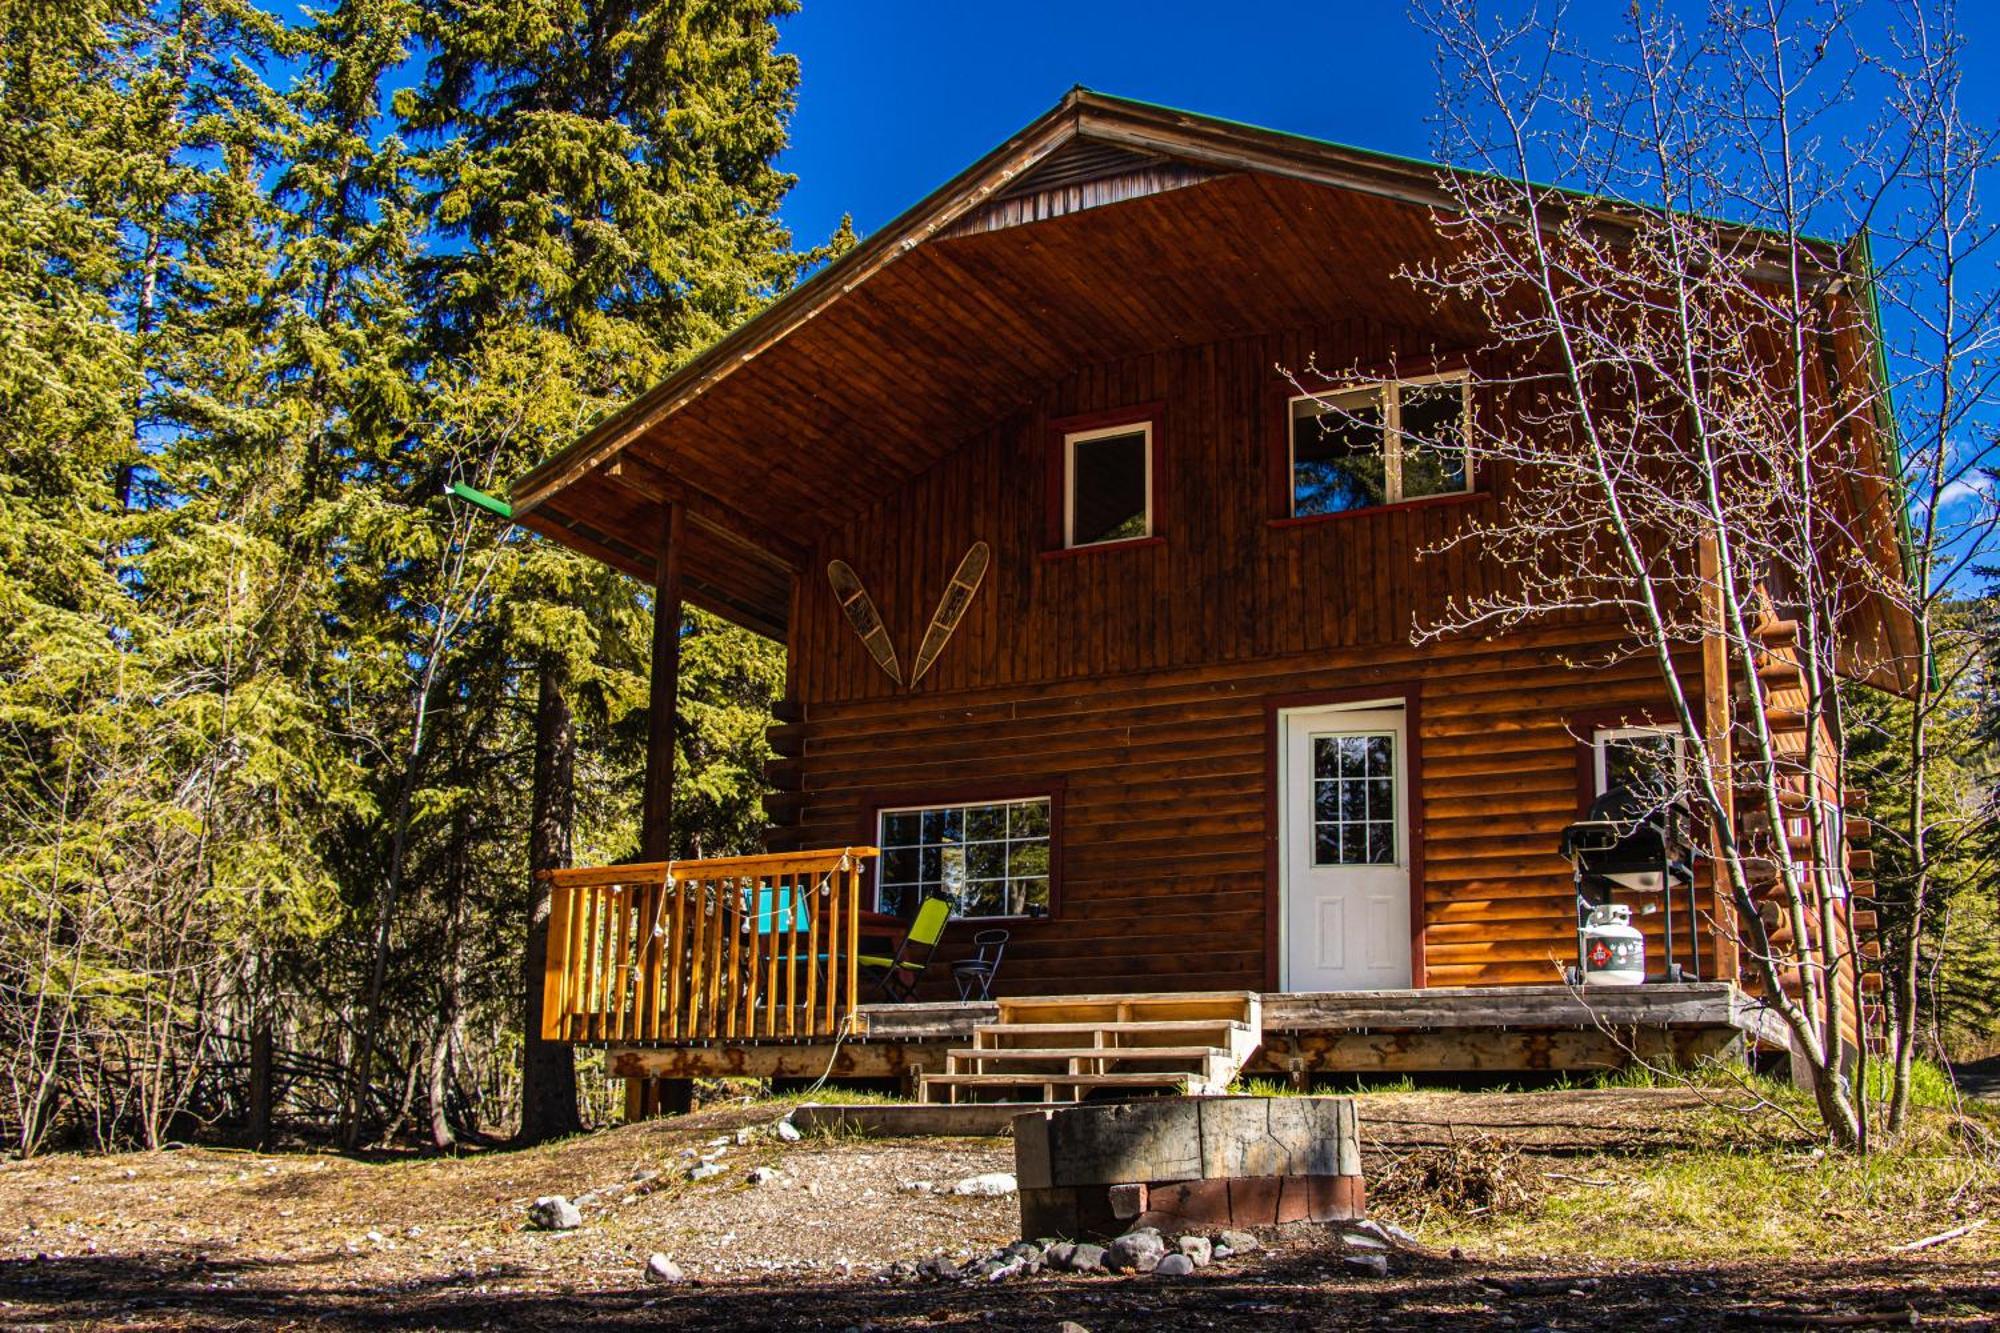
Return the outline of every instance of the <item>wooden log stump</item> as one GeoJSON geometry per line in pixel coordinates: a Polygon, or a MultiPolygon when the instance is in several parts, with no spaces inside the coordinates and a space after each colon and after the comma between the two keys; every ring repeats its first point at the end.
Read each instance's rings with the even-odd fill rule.
{"type": "Polygon", "coordinates": [[[1348,1097],[1212,1097],[1174,1098],[1031,1112],[1015,1118],[1013,1129],[1024,1235],[1106,1239],[1139,1226],[1194,1230],[1356,1220],[1365,1214],[1355,1101],[1348,1097]]]}

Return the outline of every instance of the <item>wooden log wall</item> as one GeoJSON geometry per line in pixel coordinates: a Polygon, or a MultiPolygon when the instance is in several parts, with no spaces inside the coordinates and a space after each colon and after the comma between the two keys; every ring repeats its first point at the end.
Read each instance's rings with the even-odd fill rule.
{"type": "MultiPolygon", "coordinates": [[[[1841,1038],[1851,1046],[1881,1030],[1881,952],[1873,894],[1873,852],[1865,846],[1873,827],[1861,813],[1863,793],[1844,787],[1839,770],[1840,747],[1825,718],[1810,714],[1794,623],[1770,615],[1757,631],[1763,647],[1760,671],[1775,754],[1797,770],[1787,792],[1787,831],[1792,859],[1808,882],[1808,902],[1816,869],[1810,823],[1835,805],[1842,807],[1838,842],[1822,849],[1836,860],[1831,872],[1850,893],[1835,903],[1833,922],[1823,922],[1817,910],[1806,910],[1807,951],[1821,967],[1832,966],[1839,976],[1841,1038]],[[1815,770],[1809,779],[1805,771],[1808,726],[1817,730],[1815,770]]],[[[1738,792],[1737,820],[1750,850],[1768,857],[1775,855],[1759,788],[1738,792]]],[[[1778,949],[1790,949],[1794,934],[1775,873],[1758,890],[1760,911],[1778,949]]],[[[1747,682],[1738,680],[1739,724],[1747,727],[1747,682]]],[[[1746,958],[1742,968],[1747,990],[1762,991],[1755,969],[1746,958]]],[[[1748,732],[1739,741],[1739,754],[1751,754],[1748,732]]]]}
{"type": "Polygon", "coordinates": [[[1360,320],[1342,326],[1199,346],[1087,369],[1056,385],[823,544],[797,595],[789,700],[800,720],[778,727],[774,846],[836,846],[872,839],[875,808],[964,792],[1026,792],[1061,781],[1058,904],[1051,920],[1013,922],[1001,989],[1011,994],[1273,986],[1268,924],[1273,701],[1357,690],[1420,695],[1421,979],[1431,985],[1553,983],[1575,955],[1570,877],[1556,838],[1580,810],[1578,719],[1656,714],[1665,700],[1651,661],[1604,661],[1614,631],[1576,618],[1494,638],[1411,644],[1412,629],[1496,577],[1473,544],[1442,556],[1428,549],[1493,513],[1500,479],[1481,478],[1481,496],[1298,522],[1273,522],[1270,466],[1286,384],[1275,367],[1374,365],[1432,355],[1424,339],[1360,320]],[[1160,403],[1158,543],[1064,554],[1045,553],[1047,422],[1144,403],[1160,403]],[[902,692],[876,667],[842,618],[822,573],[825,560],[847,560],[871,592],[902,655],[912,653],[955,564],[975,539],[991,544],[994,564],[950,646],[915,694],[902,692]]]}

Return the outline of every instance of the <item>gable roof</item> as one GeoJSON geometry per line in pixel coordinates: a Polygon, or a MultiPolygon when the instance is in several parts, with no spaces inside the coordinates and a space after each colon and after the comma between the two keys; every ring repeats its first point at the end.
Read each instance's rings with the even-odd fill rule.
{"type": "MultiPolygon", "coordinates": [[[[883,489],[926,469],[975,430],[1020,409],[1049,378],[1125,356],[1261,330],[1275,316],[1306,324],[1360,313],[1415,322],[1425,304],[1394,272],[1438,252],[1427,211],[1447,204],[1434,166],[1077,89],[1033,123],[515,483],[509,496],[519,522],[648,581],[652,579],[665,501],[681,500],[689,526],[683,554],[688,599],[752,628],[782,634],[792,571],[803,567],[820,532],[850,519],[883,489]]],[[[1469,311],[1457,330],[1425,311],[1427,332],[1479,337],[1469,311]]]]}
{"type": "MultiPolygon", "coordinates": [[[[1434,303],[1397,275],[1405,268],[1449,255],[1431,213],[1453,207],[1439,166],[1075,88],[1045,114],[512,485],[516,521],[650,582],[661,558],[668,502],[683,506],[683,592],[689,601],[762,633],[784,636],[794,575],[811,563],[816,541],[989,426],[1028,405],[1047,382],[1082,368],[1168,348],[1361,315],[1415,327],[1442,348],[1477,346],[1489,331],[1476,309],[1434,303]]],[[[1577,194],[1577,202],[1614,228],[1636,210],[1577,194]]],[[[1813,242],[1830,269],[1846,262],[1839,246],[1813,242]]]]}

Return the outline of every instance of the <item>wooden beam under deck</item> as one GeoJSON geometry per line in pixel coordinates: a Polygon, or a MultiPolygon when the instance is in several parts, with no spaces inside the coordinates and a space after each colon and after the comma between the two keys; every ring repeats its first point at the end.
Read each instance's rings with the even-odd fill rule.
{"type": "Polygon", "coordinates": [[[1711,1026],[1731,1027],[1761,1036],[1764,1010],[1726,981],[1593,988],[1581,991],[1564,986],[1467,987],[1316,993],[1266,993],[1263,998],[1263,1026],[1266,1031],[1397,1031],[1472,1028],[1643,1026],[1670,1027],[1711,1026]]]}
{"type": "Polygon", "coordinates": [[[837,1045],[826,1042],[766,1042],[680,1046],[616,1044],[607,1047],[606,1073],[613,1078],[795,1078],[870,1079],[906,1077],[921,1069],[943,1070],[951,1043],[947,1041],[914,1043],[848,1041],[837,1045]]]}
{"type": "MultiPolygon", "coordinates": [[[[1599,989],[1584,994],[1563,986],[1477,987],[1387,991],[1262,995],[1262,1045],[1244,1066],[1245,1075],[1283,1077],[1345,1074],[1494,1073],[1615,1070],[1636,1059],[1689,1065],[1755,1044],[1784,1049],[1783,1028],[1772,1015],[1728,981],[1599,989]]],[[[947,1050],[969,1043],[975,1025],[996,1021],[996,1003],[866,1004],[856,1010],[857,1037],[843,1042],[764,1042],[686,1046],[615,1044],[607,1048],[607,1070],[613,1077],[808,1077],[887,1078],[943,1069],[947,1050]]]]}
{"type": "Polygon", "coordinates": [[[1398,1032],[1267,1033],[1260,1048],[1243,1067],[1244,1076],[1281,1078],[1345,1074],[1432,1074],[1455,1073],[1593,1072],[1623,1069],[1636,1060],[1685,1068],[1740,1048],[1746,1034],[1729,1027],[1670,1028],[1634,1027],[1625,1029],[1468,1028],[1398,1032]]]}

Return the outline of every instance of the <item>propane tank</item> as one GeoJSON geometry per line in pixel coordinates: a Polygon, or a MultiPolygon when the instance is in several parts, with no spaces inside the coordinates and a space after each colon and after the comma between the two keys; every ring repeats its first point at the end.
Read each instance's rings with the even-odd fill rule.
{"type": "Polygon", "coordinates": [[[1590,909],[1582,935],[1586,986],[1639,985],[1645,982],[1645,947],[1642,933],[1631,925],[1631,909],[1627,905],[1614,903],[1595,906],[1590,909]]]}

